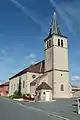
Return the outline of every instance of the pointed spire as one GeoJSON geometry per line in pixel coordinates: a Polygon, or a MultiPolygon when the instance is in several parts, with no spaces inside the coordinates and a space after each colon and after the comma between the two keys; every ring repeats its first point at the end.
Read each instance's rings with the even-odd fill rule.
{"type": "Polygon", "coordinates": [[[51,24],[49,34],[50,35],[54,33],[55,34],[61,35],[60,28],[59,24],[58,24],[56,15],[56,11],[54,9],[54,12],[51,24]]]}

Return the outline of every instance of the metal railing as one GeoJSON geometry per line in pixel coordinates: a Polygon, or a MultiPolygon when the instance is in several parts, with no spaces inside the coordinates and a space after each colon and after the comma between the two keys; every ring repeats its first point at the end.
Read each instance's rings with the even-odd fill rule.
{"type": "Polygon", "coordinates": [[[80,96],[79,98],[75,98],[74,101],[73,105],[72,103],[73,111],[75,112],[79,114],[80,114],[80,96]]]}

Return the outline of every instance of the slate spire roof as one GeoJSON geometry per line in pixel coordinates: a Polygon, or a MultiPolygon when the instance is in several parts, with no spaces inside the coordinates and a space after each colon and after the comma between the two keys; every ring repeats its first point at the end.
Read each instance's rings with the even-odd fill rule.
{"type": "Polygon", "coordinates": [[[52,18],[52,21],[50,26],[49,35],[54,34],[52,33],[59,35],[61,35],[60,27],[57,20],[56,12],[55,10],[52,18]]]}

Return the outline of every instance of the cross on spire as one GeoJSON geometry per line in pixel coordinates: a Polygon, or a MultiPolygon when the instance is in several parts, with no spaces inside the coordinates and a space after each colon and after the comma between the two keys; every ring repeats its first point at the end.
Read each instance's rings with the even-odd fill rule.
{"type": "Polygon", "coordinates": [[[52,33],[59,35],[61,35],[60,28],[59,24],[58,24],[56,15],[56,11],[54,9],[54,14],[53,15],[51,24],[49,32],[49,35],[54,34],[52,33]]]}

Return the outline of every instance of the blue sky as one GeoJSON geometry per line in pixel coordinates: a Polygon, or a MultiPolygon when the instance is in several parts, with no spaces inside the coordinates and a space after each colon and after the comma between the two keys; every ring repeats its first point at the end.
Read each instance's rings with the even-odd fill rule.
{"type": "Polygon", "coordinates": [[[60,24],[61,30],[64,35],[68,36],[69,59],[70,77],[70,81],[74,84],[80,84],[80,36],[80,19],[79,12],[80,14],[80,9],[79,4],[80,6],[80,1],[78,0],[30,0],[16,0],[18,1],[12,0],[0,0],[0,69],[0,79],[4,81],[14,74],[18,71],[26,67],[32,63],[39,61],[43,59],[44,59],[44,39],[48,34],[48,32],[50,24],[52,17],[53,12],[55,6],[57,13],[57,17],[60,24]]]}

